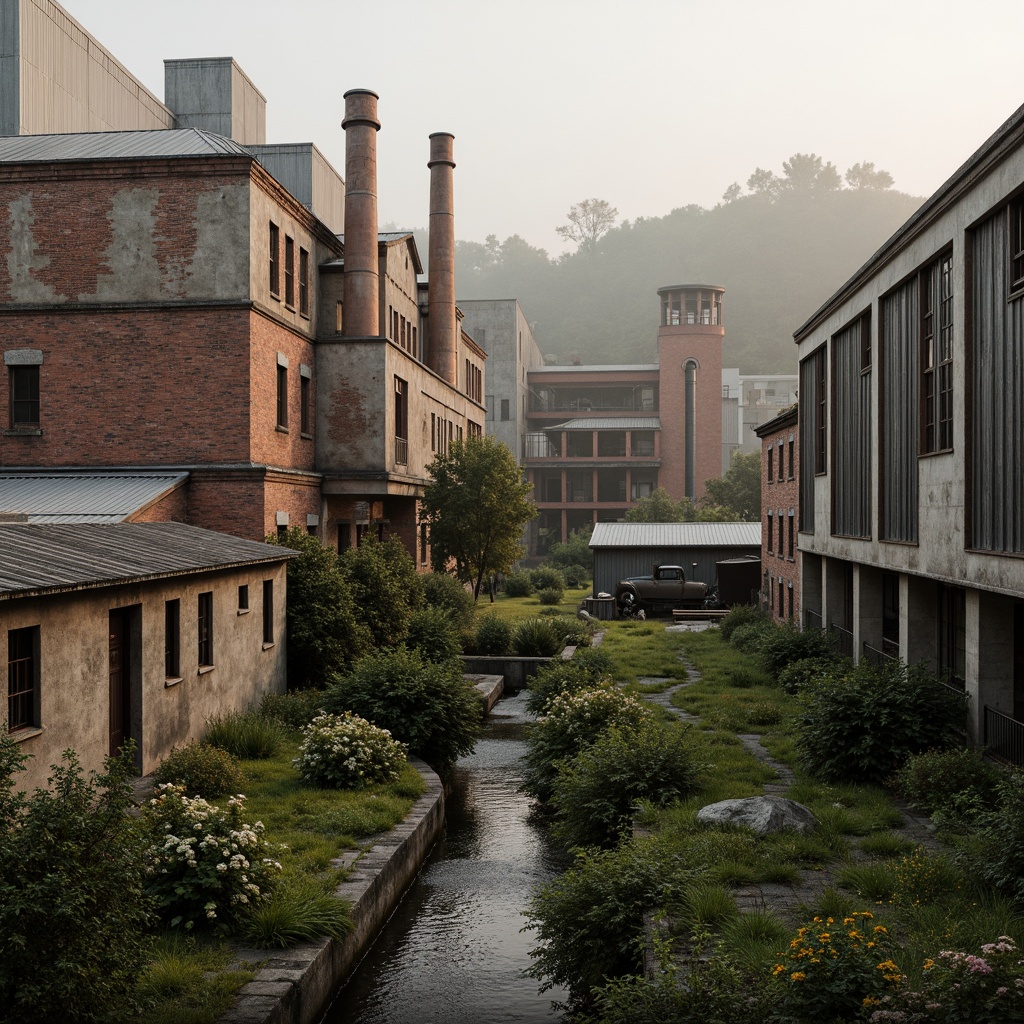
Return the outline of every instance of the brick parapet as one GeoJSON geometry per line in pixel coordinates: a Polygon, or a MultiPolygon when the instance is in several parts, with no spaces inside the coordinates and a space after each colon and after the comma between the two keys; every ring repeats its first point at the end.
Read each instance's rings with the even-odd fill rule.
{"type": "Polygon", "coordinates": [[[777,417],[756,430],[762,442],[761,473],[763,601],[770,606],[774,619],[784,621],[790,617],[790,608],[798,622],[801,615],[799,584],[799,471],[800,454],[796,411],[792,410],[777,417]],[[769,450],[771,454],[771,472],[769,476],[769,450]],[[780,611],[780,588],[782,592],[782,606],[780,611]]]}

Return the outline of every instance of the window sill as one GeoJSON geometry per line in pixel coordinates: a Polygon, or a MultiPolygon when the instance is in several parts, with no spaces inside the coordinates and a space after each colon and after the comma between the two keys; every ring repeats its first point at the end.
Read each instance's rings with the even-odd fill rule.
{"type": "Polygon", "coordinates": [[[202,665],[204,666],[199,666],[197,674],[201,676],[211,672],[214,670],[215,666],[211,665],[202,665]]]}
{"type": "Polygon", "coordinates": [[[297,311],[293,303],[288,303],[286,300],[285,307],[289,312],[294,313],[297,311]]]}
{"type": "Polygon", "coordinates": [[[270,293],[270,297],[276,301],[280,302],[281,298],[280,293],[276,293],[272,291],[270,293]]]}
{"type": "Polygon", "coordinates": [[[266,651],[275,647],[277,643],[273,642],[262,642],[262,650],[266,651]]]}
{"type": "Polygon", "coordinates": [[[243,609],[241,608],[237,610],[237,616],[248,615],[252,609],[245,608],[243,609]]]}
{"type": "Polygon", "coordinates": [[[931,451],[925,451],[919,452],[918,457],[920,459],[930,458],[936,456],[953,454],[954,450],[951,446],[950,448],[938,449],[931,451]]]}
{"type": "Polygon", "coordinates": [[[300,438],[309,440],[313,440],[313,434],[306,432],[300,432],[300,438]]]}
{"type": "Polygon", "coordinates": [[[289,427],[278,424],[275,427],[275,431],[286,434],[290,433],[289,427]]]}
{"type": "Polygon", "coordinates": [[[25,727],[12,731],[8,732],[8,738],[15,743],[20,743],[40,735],[44,732],[43,728],[38,726],[25,727]]]}
{"type": "Polygon", "coordinates": [[[183,681],[183,677],[166,677],[164,685],[166,689],[177,685],[183,681]]]}
{"type": "Polygon", "coordinates": [[[299,314],[302,319],[309,321],[310,319],[310,315],[308,311],[301,311],[301,309],[299,314]]]}
{"type": "Polygon", "coordinates": [[[26,436],[24,437],[35,436],[42,436],[43,432],[41,428],[35,427],[15,427],[3,431],[3,436],[9,437],[26,436]]]}

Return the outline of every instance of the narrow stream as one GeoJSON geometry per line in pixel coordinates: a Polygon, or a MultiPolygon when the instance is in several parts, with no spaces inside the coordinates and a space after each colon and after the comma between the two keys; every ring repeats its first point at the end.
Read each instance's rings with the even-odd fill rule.
{"type": "Polygon", "coordinates": [[[516,790],[520,780],[519,760],[524,752],[523,726],[529,719],[523,693],[498,702],[474,753],[458,762],[446,804],[447,833],[431,854],[412,887],[353,976],[338,993],[322,1024],[504,1024],[508,1022],[557,1022],[560,1016],[550,1005],[567,997],[563,990],[553,989],[540,996],[536,980],[521,977],[536,937],[521,930],[532,887],[564,869],[565,864],[542,830],[530,819],[530,800],[516,790]]]}

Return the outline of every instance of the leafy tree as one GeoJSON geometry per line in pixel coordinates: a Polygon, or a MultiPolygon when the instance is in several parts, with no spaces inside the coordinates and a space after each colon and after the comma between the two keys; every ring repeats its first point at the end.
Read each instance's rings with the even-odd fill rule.
{"type": "Polygon", "coordinates": [[[583,575],[589,580],[593,578],[593,553],[588,545],[593,531],[592,527],[572,531],[566,542],[555,542],[550,545],[547,555],[547,563],[564,571],[575,569],[580,571],[572,574],[574,578],[583,575]]]}
{"type": "Polygon", "coordinates": [[[738,182],[732,182],[723,194],[722,199],[722,203],[730,203],[741,197],[742,192],[742,188],[738,182]]]}
{"type": "Polygon", "coordinates": [[[14,775],[23,769],[25,757],[6,735],[0,741],[0,1018],[11,1024],[51,1021],[86,1022],[133,1017],[133,993],[149,953],[150,906],[144,895],[145,848],[137,820],[127,814],[132,804],[133,750],[127,746],[117,759],[109,759],[103,772],[84,778],[74,751],[65,751],[61,765],[53,765],[49,788],[36,790],[30,797],[14,788],[14,775]]]}
{"type": "Polygon", "coordinates": [[[618,210],[602,199],[593,198],[584,200],[572,206],[567,215],[569,223],[555,228],[560,237],[577,244],[579,252],[592,253],[596,251],[598,241],[613,227],[618,216],[618,210]]]}
{"type": "Polygon", "coordinates": [[[694,521],[696,517],[696,509],[691,499],[684,497],[677,502],[667,491],[659,487],[647,497],[640,499],[625,514],[625,520],[631,522],[660,522],[665,523],[694,521]]]}
{"type": "Polygon", "coordinates": [[[822,158],[813,153],[809,154],[796,153],[783,163],[784,179],[784,187],[795,191],[820,192],[837,190],[842,188],[842,179],[832,162],[824,163],[822,158]]]}
{"type": "Polygon", "coordinates": [[[782,188],[782,181],[774,172],[757,167],[747,180],[747,186],[751,193],[758,195],[764,195],[774,199],[782,188]]]}
{"type": "Polygon", "coordinates": [[[363,540],[359,547],[347,549],[339,561],[350,590],[354,614],[371,635],[373,646],[379,649],[394,648],[405,639],[412,611],[422,603],[421,586],[414,562],[399,539],[392,535],[382,542],[371,536],[363,540]]]}
{"type": "Polygon", "coordinates": [[[892,175],[883,169],[876,170],[873,162],[863,162],[854,165],[846,171],[845,178],[849,186],[853,189],[878,190],[885,190],[891,188],[894,182],[892,175]]]}
{"type": "Polygon", "coordinates": [[[439,453],[427,469],[433,479],[425,490],[420,518],[429,524],[432,561],[434,571],[446,571],[450,564],[455,577],[473,585],[474,600],[478,598],[483,579],[490,574],[508,572],[522,553],[521,538],[523,527],[537,515],[536,505],[528,498],[532,485],[524,482],[514,456],[506,446],[492,437],[469,437],[451,444],[448,453],[439,453]]]}
{"type": "Polygon", "coordinates": [[[289,685],[292,689],[323,686],[328,675],[343,671],[355,660],[372,649],[372,637],[366,626],[356,618],[351,590],[333,550],[322,545],[320,541],[294,526],[283,537],[267,536],[267,542],[283,545],[299,552],[299,557],[290,559],[287,568],[287,657],[289,685]]]}
{"type": "Polygon", "coordinates": [[[732,456],[728,470],[724,477],[707,480],[701,506],[703,510],[710,511],[716,506],[727,515],[725,521],[761,521],[761,456],[759,451],[746,454],[735,451],[732,456]]]}

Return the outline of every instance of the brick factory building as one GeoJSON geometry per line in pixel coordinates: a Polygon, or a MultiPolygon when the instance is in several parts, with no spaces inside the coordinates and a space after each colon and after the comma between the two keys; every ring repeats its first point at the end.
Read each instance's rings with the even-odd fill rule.
{"type": "MultiPolygon", "coordinates": [[[[47,0],[16,0],[4,22],[0,117],[0,202],[5,212],[0,237],[0,340],[7,383],[0,391],[0,475],[64,477],[72,493],[79,475],[156,473],[184,478],[162,500],[123,517],[171,518],[253,539],[296,525],[343,549],[367,532],[397,534],[422,566],[429,558],[416,513],[429,462],[454,439],[484,431],[484,352],[462,329],[454,301],[453,136],[435,133],[422,153],[429,170],[431,283],[427,286],[412,232],[378,232],[376,173],[377,95],[358,88],[345,94],[346,169],[344,181],[312,144],[266,145],[264,97],[231,59],[166,61],[164,104],[152,95],[57,5],[47,0]]],[[[18,487],[9,481],[1,512],[26,514],[18,487]]]]}

